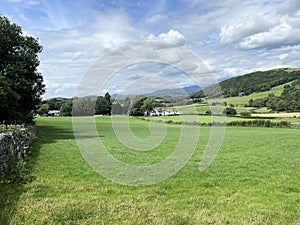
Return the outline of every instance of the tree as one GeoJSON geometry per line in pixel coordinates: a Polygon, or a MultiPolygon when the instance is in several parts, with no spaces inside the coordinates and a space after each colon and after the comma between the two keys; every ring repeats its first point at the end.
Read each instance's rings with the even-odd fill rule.
{"type": "Polygon", "coordinates": [[[64,99],[58,98],[51,98],[53,99],[44,100],[43,99],[42,104],[48,104],[49,106],[49,110],[58,110],[60,109],[64,99]]]}
{"type": "MultiPolygon", "coordinates": [[[[43,83],[43,76],[36,70],[39,65],[38,55],[42,50],[42,46],[39,45],[38,40],[31,36],[23,36],[21,27],[9,21],[6,17],[0,16],[0,76],[6,78],[1,80],[1,86],[2,96],[7,96],[11,95],[7,101],[9,101],[13,98],[16,104],[11,104],[6,114],[5,118],[1,117],[2,120],[6,120],[7,123],[18,122],[16,123],[31,122],[33,118],[33,113],[37,108],[41,100],[41,96],[45,91],[45,86],[43,83]]],[[[1,107],[1,114],[5,114],[1,107]]]]}
{"type": "Polygon", "coordinates": [[[150,111],[153,110],[154,106],[155,100],[150,98],[148,98],[144,101],[143,108],[144,112],[148,113],[147,114],[148,117],[150,115],[150,111]]]}
{"type": "Polygon", "coordinates": [[[132,116],[141,116],[145,115],[145,111],[148,114],[153,109],[155,104],[155,100],[151,98],[148,98],[144,95],[137,95],[133,100],[132,109],[131,107],[130,114],[132,116]]]}
{"type": "Polygon", "coordinates": [[[111,115],[111,111],[112,107],[111,98],[110,94],[107,92],[104,97],[102,96],[98,96],[96,101],[95,112],[96,114],[101,115],[111,115]]]}
{"type": "Polygon", "coordinates": [[[223,112],[223,114],[231,116],[235,116],[237,113],[237,112],[234,108],[228,107],[226,107],[223,112]]]}
{"type": "Polygon", "coordinates": [[[43,103],[37,111],[39,115],[48,114],[49,110],[49,105],[46,103],[44,103],[44,105],[43,103]]]}
{"type": "Polygon", "coordinates": [[[5,78],[6,77],[0,76],[0,121],[7,121],[12,122],[14,117],[15,117],[15,111],[11,110],[14,109],[15,109],[17,105],[16,102],[18,101],[19,97],[19,95],[13,91],[5,78]]]}
{"type": "Polygon", "coordinates": [[[63,116],[72,116],[72,115],[73,99],[69,99],[65,100],[62,104],[62,105],[60,109],[60,115],[63,116]]]}
{"type": "Polygon", "coordinates": [[[75,116],[90,116],[95,115],[95,104],[94,99],[92,102],[91,98],[87,97],[83,97],[85,98],[74,98],[73,100],[72,115],[75,116]]]}
{"type": "Polygon", "coordinates": [[[123,110],[123,114],[129,115],[128,114],[130,110],[131,104],[130,98],[127,96],[124,100],[122,106],[123,110]]]}
{"type": "Polygon", "coordinates": [[[112,107],[112,112],[111,110],[112,115],[122,115],[123,113],[123,108],[119,102],[117,102],[113,104],[112,107]]]}
{"type": "Polygon", "coordinates": [[[111,111],[112,107],[111,97],[109,93],[107,92],[104,97],[106,101],[107,105],[107,111],[108,115],[111,115],[111,111]]]}

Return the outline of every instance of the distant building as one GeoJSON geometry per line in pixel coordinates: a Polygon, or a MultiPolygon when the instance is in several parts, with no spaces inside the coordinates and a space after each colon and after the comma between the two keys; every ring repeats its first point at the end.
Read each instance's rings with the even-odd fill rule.
{"type": "Polygon", "coordinates": [[[60,110],[52,110],[48,111],[47,117],[48,116],[59,116],[60,114],[60,110]]]}
{"type": "Polygon", "coordinates": [[[151,116],[164,116],[179,115],[181,114],[181,111],[169,109],[160,108],[156,108],[152,110],[151,110],[149,114],[151,116]]]}
{"type": "Polygon", "coordinates": [[[245,92],[239,92],[239,97],[245,96],[245,92]]]}

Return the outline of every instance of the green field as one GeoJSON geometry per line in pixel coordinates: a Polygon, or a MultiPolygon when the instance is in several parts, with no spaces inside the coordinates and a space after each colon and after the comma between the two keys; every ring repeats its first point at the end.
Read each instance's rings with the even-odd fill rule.
{"type": "MultiPolygon", "coordinates": [[[[225,117],[211,116],[201,115],[197,116],[193,115],[183,115],[179,116],[172,116],[144,117],[140,117],[149,120],[157,120],[170,121],[179,122],[181,121],[186,122],[190,122],[197,121],[201,123],[210,123],[214,121],[217,122],[222,120],[223,121],[229,122],[238,121],[253,120],[257,120],[257,118],[253,118],[233,117],[228,117],[230,116],[225,117]]],[[[278,118],[270,119],[266,119],[275,122],[286,121],[291,123],[292,124],[300,124],[300,118],[278,118]]],[[[260,119],[264,119],[263,117],[260,119]]]]}
{"type": "MultiPolygon", "coordinates": [[[[31,178],[24,183],[14,184],[0,183],[0,224],[246,224],[293,224],[300,218],[300,163],[299,139],[300,129],[233,127],[227,127],[223,144],[216,158],[209,168],[203,172],[199,172],[198,167],[210,133],[210,127],[200,127],[200,138],[195,152],[188,164],[176,175],[162,182],[148,186],[134,187],[117,184],[105,179],[91,169],[82,157],[76,145],[72,131],[71,118],[37,118],[38,139],[33,144],[30,160],[27,164],[28,174],[31,178]]],[[[113,132],[109,117],[96,117],[98,134],[111,153],[122,161],[137,165],[145,165],[157,162],[169,155],[176,144],[181,126],[167,125],[167,135],[159,148],[149,152],[138,152],[128,149],[118,142],[113,132]]],[[[132,131],[138,136],[145,138],[149,135],[148,122],[132,118],[130,122],[132,131]]]]}
{"type": "MultiPolygon", "coordinates": [[[[209,103],[194,103],[196,104],[182,106],[170,107],[179,110],[184,114],[188,115],[191,114],[195,114],[195,112],[199,114],[206,114],[206,112],[210,110],[214,110],[214,107],[221,108],[218,106],[211,106],[207,104],[209,103]]],[[[260,108],[250,107],[245,107],[240,105],[234,104],[236,106],[234,107],[237,111],[237,113],[246,112],[252,111],[258,113],[267,113],[271,112],[265,107],[260,108]]],[[[211,102],[218,101],[218,99],[217,99],[215,99],[211,102]]],[[[222,102],[227,100],[226,99],[228,98],[224,99],[223,98],[222,102]]]]}
{"type": "MultiPolygon", "coordinates": [[[[249,100],[252,99],[257,99],[261,98],[268,97],[269,94],[273,94],[276,96],[280,96],[286,84],[290,84],[293,82],[289,82],[289,83],[284,84],[274,87],[269,91],[262,92],[250,94],[250,95],[238,97],[231,97],[220,99],[214,98],[216,99],[210,99],[208,100],[210,104],[214,103],[215,102],[221,102],[219,103],[226,102],[227,106],[234,105],[234,106],[238,113],[244,112],[247,111],[251,111],[251,110],[256,113],[267,113],[271,111],[265,107],[260,108],[250,107],[244,107],[244,105],[248,104],[249,100]]],[[[201,102],[203,103],[198,103],[190,105],[183,106],[179,106],[173,107],[180,110],[181,110],[183,114],[192,114],[196,111],[200,114],[204,114],[209,110],[215,106],[212,106],[208,105],[208,102],[201,102]]]]}
{"type": "MultiPolygon", "coordinates": [[[[238,105],[243,105],[248,104],[249,100],[252,99],[257,99],[261,98],[268,97],[269,94],[273,94],[276,96],[280,96],[286,84],[281,84],[283,85],[281,85],[271,88],[271,90],[269,91],[262,92],[250,94],[250,95],[238,97],[234,97],[224,98],[224,102],[225,100],[229,106],[229,104],[238,105]]],[[[217,99],[211,99],[212,103],[214,101],[217,101],[217,99]]],[[[293,82],[289,82],[288,84],[292,83],[293,82]]]]}

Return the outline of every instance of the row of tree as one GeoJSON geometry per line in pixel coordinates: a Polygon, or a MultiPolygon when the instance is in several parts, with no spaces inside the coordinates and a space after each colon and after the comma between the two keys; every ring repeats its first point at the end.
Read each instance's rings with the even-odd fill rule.
{"type": "Polygon", "coordinates": [[[79,98],[77,97],[69,99],[55,98],[47,100],[43,100],[37,112],[41,115],[47,115],[50,110],[60,110],[60,116],[73,116],[104,115],[122,115],[141,116],[149,113],[155,107],[160,107],[164,104],[160,101],[155,101],[155,99],[146,97],[145,95],[138,95],[130,99],[129,97],[123,98],[125,99],[112,100],[110,94],[106,93],[104,96],[79,98]]]}
{"type": "Polygon", "coordinates": [[[257,99],[250,99],[248,105],[246,106],[255,107],[267,107],[272,110],[275,111],[279,111],[277,112],[284,111],[289,112],[300,111],[300,79],[299,79],[295,81],[290,85],[288,84],[284,86],[284,90],[280,96],[275,96],[274,94],[270,94],[268,97],[257,99]]]}
{"type": "Polygon", "coordinates": [[[37,70],[39,63],[38,55],[42,50],[42,46],[39,44],[37,39],[31,36],[27,36],[23,35],[21,27],[11,22],[5,16],[0,16],[0,121],[7,124],[12,123],[30,123],[33,119],[34,112],[41,100],[41,96],[45,91],[45,86],[43,83],[43,77],[37,70]]]}

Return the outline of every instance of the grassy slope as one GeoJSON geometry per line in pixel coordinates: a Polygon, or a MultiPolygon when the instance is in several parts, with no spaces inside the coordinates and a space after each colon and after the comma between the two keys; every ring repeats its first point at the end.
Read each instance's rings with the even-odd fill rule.
{"type": "MultiPolygon", "coordinates": [[[[283,88],[286,84],[282,84],[284,85],[280,85],[273,88],[269,91],[262,92],[256,93],[251,94],[247,96],[237,97],[231,97],[223,99],[227,102],[227,104],[239,105],[243,105],[248,104],[249,100],[252,99],[257,99],[266,97],[270,94],[274,94],[276,96],[280,96],[283,90],[283,88]]],[[[291,82],[287,83],[288,84],[293,82],[291,82]]],[[[212,99],[211,101],[213,101],[212,99]]]]}
{"type": "MultiPolygon", "coordinates": [[[[252,99],[257,99],[261,98],[268,97],[269,94],[273,94],[276,96],[280,96],[283,90],[283,88],[286,84],[290,84],[293,82],[288,82],[288,83],[274,87],[269,91],[262,92],[256,93],[251,94],[247,96],[237,97],[232,97],[226,98],[223,100],[227,102],[227,104],[239,105],[243,105],[248,104],[249,100],[252,99]]],[[[213,102],[214,100],[215,99],[210,100],[213,102]]]]}
{"type": "MultiPolygon", "coordinates": [[[[239,113],[243,111],[255,110],[255,112],[260,113],[266,113],[270,111],[265,107],[259,109],[252,107],[243,107],[243,105],[248,104],[249,100],[251,99],[255,99],[267,97],[269,94],[273,94],[277,96],[280,96],[283,90],[283,88],[286,84],[290,84],[293,82],[288,82],[288,83],[274,87],[269,91],[262,92],[250,94],[250,95],[239,97],[230,97],[221,99],[217,98],[213,99],[209,99],[210,104],[211,103],[216,102],[226,102],[228,106],[231,104],[233,104],[238,112],[239,113]]],[[[193,106],[197,111],[197,112],[201,114],[205,114],[206,111],[210,110],[210,106],[207,104],[198,103],[191,105],[173,107],[179,109],[185,114],[189,114],[193,112],[194,111],[193,106]]]]}
{"type": "MultiPolygon", "coordinates": [[[[16,188],[15,185],[1,185],[0,202],[1,200],[0,224],[67,224],[294,224],[300,214],[299,204],[300,200],[299,194],[300,190],[299,140],[300,130],[256,128],[227,128],[223,145],[217,157],[211,166],[205,171],[200,173],[197,168],[206,142],[209,137],[210,128],[201,128],[201,138],[195,153],[188,165],[175,176],[159,184],[143,187],[131,187],[118,185],[106,180],[90,169],[83,159],[75,144],[73,137],[70,118],[39,118],[37,122],[38,128],[38,138],[34,144],[33,149],[35,156],[31,161],[33,181],[16,188]]],[[[112,131],[108,117],[97,118],[98,129],[102,132],[104,144],[112,145],[112,131]]],[[[134,131],[142,136],[149,134],[145,121],[132,121],[134,131]]],[[[176,137],[179,131],[179,126],[167,126],[170,137],[176,137]]],[[[164,157],[169,145],[165,145],[157,151],[164,157]]],[[[138,164],[145,161],[129,157],[131,151],[126,159],[138,164]]],[[[117,155],[120,146],[115,145],[111,152],[117,155]]],[[[139,158],[145,158],[143,154],[139,158]]]]}
{"type": "MultiPolygon", "coordinates": [[[[217,85],[213,85],[209,87],[205,88],[205,95],[210,97],[215,96],[219,96],[218,87],[222,88],[223,95],[227,97],[230,96],[238,96],[239,92],[244,92],[250,94],[254,92],[259,92],[270,88],[283,83],[284,82],[293,81],[291,80],[299,79],[299,68],[282,68],[280,69],[276,69],[265,71],[259,71],[242,75],[243,76],[238,76],[230,78],[221,82],[217,85]]],[[[204,93],[201,91],[192,95],[195,97],[200,97],[198,96],[204,93]]]]}

